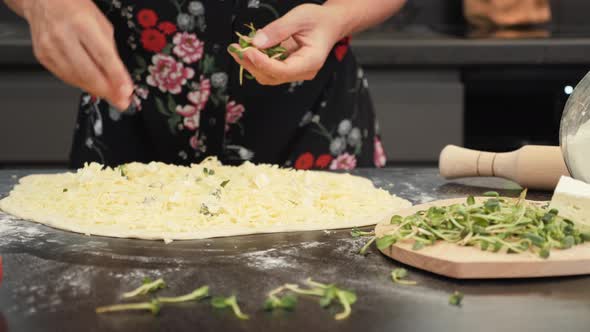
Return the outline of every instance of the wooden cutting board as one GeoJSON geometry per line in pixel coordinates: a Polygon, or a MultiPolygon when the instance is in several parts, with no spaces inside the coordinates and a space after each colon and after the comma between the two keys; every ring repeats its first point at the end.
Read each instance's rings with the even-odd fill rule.
{"type": "MultiPolygon", "coordinates": [[[[413,241],[399,242],[388,248],[381,250],[382,253],[398,261],[411,266],[438,274],[459,279],[518,278],[561,276],[590,274],[590,242],[566,250],[552,249],[550,258],[544,259],[533,253],[511,254],[485,252],[476,247],[465,247],[441,241],[434,245],[425,247],[419,251],[412,250],[413,241]]],[[[418,205],[398,211],[396,215],[407,216],[434,206],[445,206],[465,202],[466,198],[441,200],[418,205]]],[[[378,238],[395,227],[388,219],[376,225],[375,233],[378,238]]],[[[487,198],[476,198],[482,200],[487,198]]]]}

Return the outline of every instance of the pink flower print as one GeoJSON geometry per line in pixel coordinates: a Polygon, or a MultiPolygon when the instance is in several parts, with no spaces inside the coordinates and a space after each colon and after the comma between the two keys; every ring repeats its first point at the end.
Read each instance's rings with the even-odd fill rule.
{"type": "Polygon", "coordinates": [[[133,105],[135,106],[135,110],[137,111],[141,111],[142,109],[142,100],[143,100],[147,99],[149,92],[149,90],[138,86],[136,85],[132,96],[133,98],[133,105]]]}
{"type": "Polygon", "coordinates": [[[211,84],[209,79],[205,79],[204,76],[201,76],[198,90],[188,93],[187,97],[190,102],[196,107],[197,111],[200,111],[204,109],[207,102],[211,93],[211,84]]]}
{"type": "Polygon", "coordinates": [[[176,45],[173,49],[173,53],[184,61],[185,63],[190,64],[199,61],[203,56],[204,43],[200,40],[199,40],[195,34],[184,32],[177,32],[173,38],[173,43],[176,45]]]}
{"type": "Polygon", "coordinates": [[[185,117],[190,117],[197,113],[197,109],[192,105],[180,106],[179,104],[176,108],[176,112],[182,116],[185,117]]]}
{"type": "Polygon", "coordinates": [[[189,140],[189,143],[191,147],[195,150],[198,150],[201,146],[202,141],[199,141],[198,136],[198,132],[196,132],[195,135],[191,136],[189,140]]]}
{"type": "Polygon", "coordinates": [[[134,89],[134,94],[141,98],[142,99],[147,99],[149,92],[149,90],[147,89],[136,85],[134,89]]]}
{"type": "Polygon", "coordinates": [[[381,140],[378,136],[374,136],[374,165],[379,168],[381,168],[385,166],[386,162],[386,157],[381,140]]]}
{"type": "Polygon", "coordinates": [[[199,128],[200,113],[198,112],[193,115],[194,116],[189,117],[185,117],[183,121],[184,128],[185,128],[191,131],[196,130],[199,128]]]}
{"type": "Polygon", "coordinates": [[[193,78],[194,74],[194,70],[191,68],[185,68],[181,62],[177,62],[173,57],[163,54],[157,54],[152,57],[152,64],[148,69],[150,74],[146,80],[149,85],[159,88],[161,92],[168,92],[172,94],[178,94],[182,91],[182,86],[186,84],[187,80],[193,78]]]}
{"type": "Polygon", "coordinates": [[[183,128],[193,131],[199,128],[200,113],[195,106],[191,105],[182,106],[178,105],[175,112],[183,116],[183,128]]]}
{"type": "Polygon", "coordinates": [[[355,168],[356,168],[357,161],[355,156],[348,153],[345,153],[340,155],[331,162],[330,167],[331,170],[351,170],[355,168]]]}
{"type": "Polygon", "coordinates": [[[234,101],[231,101],[227,103],[226,108],[226,123],[225,130],[228,131],[229,129],[230,124],[234,124],[241,119],[242,116],[245,110],[245,109],[244,105],[238,104],[234,101]]]}

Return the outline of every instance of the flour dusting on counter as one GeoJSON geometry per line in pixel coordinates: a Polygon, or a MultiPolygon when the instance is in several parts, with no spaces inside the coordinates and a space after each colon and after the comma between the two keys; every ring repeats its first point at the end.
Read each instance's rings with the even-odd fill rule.
{"type": "Polygon", "coordinates": [[[269,250],[258,251],[242,254],[241,256],[246,259],[248,265],[256,268],[265,270],[279,268],[291,268],[295,266],[289,260],[287,256],[286,258],[284,252],[277,251],[277,249],[267,249],[269,250]]]}
{"type": "Polygon", "coordinates": [[[47,233],[40,229],[40,225],[19,220],[15,217],[0,212],[0,246],[6,246],[18,243],[38,242],[40,237],[47,233]]]}
{"type": "Polygon", "coordinates": [[[410,182],[400,182],[397,186],[399,190],[399,196],[409,200],[416,204],[420,204],[428,202],[437,200],[438,198],[437,193],[432,193],[426,192],[422,189],[416,187],[410,182]]]}

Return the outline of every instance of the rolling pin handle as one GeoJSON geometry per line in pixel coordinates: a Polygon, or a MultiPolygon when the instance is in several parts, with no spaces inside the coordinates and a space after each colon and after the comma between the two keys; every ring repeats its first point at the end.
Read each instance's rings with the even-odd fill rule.
{"type": "Polygon", "coordinates": [[[447,145],[441,152],[439,159],[439,165],[440,175],[447,179],[452,179],[464,177],[495,176],[494,171],[494,164],[496,156],[496,153],[485,152],[468,149],[452,145],[447,145]]]}

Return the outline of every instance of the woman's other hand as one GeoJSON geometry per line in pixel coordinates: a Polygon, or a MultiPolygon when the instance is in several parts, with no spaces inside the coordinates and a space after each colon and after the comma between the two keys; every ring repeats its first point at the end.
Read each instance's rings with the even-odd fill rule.
{"type": "MultiPolygon", "coordinates": [[[[288,58],[283,61],[271,59],[257,49],[251,48],[243,52],[242,60],[235,54],[230,52],[233,58],[261,84],[266,85],[276,85],[295,81],[312,80],[322,67],[335,43],[344,36],[344,31],[346,31],[344,14],[339,7],[322,6],[311,4],[305,4],[296,7],[280,18],[257,31],[252,43],[256,48],[265,49],[281,43],[288,51],[288,58]]],[[[232,45],[239,47],[236,43],[232,45]]]]}
{"type": "Polygon", "coordinates": [[[93,95],[105,98],[114,106],[121,110],[125,110],[129,106],[133,89],[133,83],[127,70],[118,54],[115,43],[113,26],[91,0],[20,0],[23,15],[30,25],[34,52],[41,64],[58,77],[67,83],[80,88],[93,95]]]}

